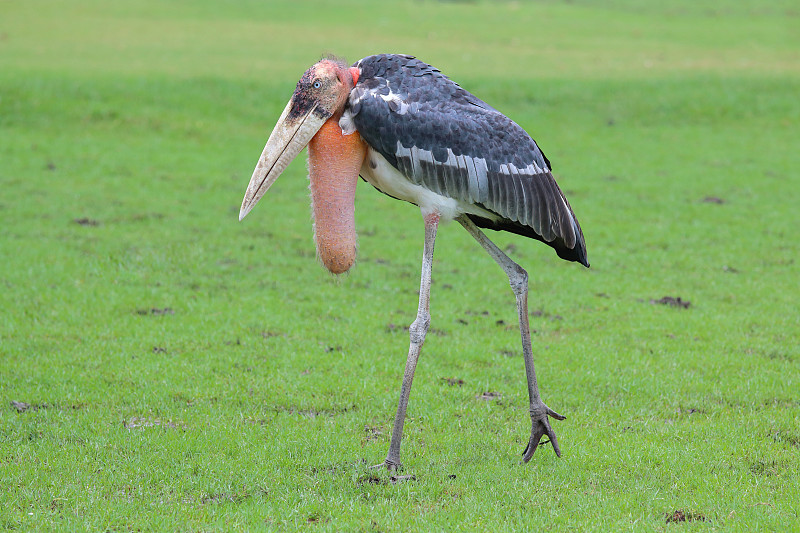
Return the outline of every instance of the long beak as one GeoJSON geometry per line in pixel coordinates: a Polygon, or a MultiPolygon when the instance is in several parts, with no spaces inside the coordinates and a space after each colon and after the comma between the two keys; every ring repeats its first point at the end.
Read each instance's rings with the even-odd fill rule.
{"type": "Polygon", "coordinates": [[[287,105],[268,139],[260,158],[255,168],[244,197],[241,207],[239,217],[240,222],[249,213],[289,164],[309,142],[326,121],[328,117],[315,112],[316,106],[312,107],[304,116],[296,117],[289,117],[294,102],[293,98],[287,105]]]}

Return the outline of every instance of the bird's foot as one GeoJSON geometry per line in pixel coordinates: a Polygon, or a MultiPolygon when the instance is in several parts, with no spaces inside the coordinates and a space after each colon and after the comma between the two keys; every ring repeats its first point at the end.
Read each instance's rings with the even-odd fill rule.
{"type": "MultiPolygon", "coordinates": [[[[390,474],[389,481],[393,484],[416,480],[416,475],[394,475],[400,470],[402,470],[402,465],[394,462],[387,459],[387,460],[379,464],[367,468],[370,470],[376,470],[385,468],[390,474]]],[[[373,479],[381,479],[377,477],[373,479]]]]}
{"type": "Polygon", "coordinates": [[[531,458],[539,445],[548,442],[540,443],[540,440],[546,435],[552,445],[557,456],[561,456],[560,448],[555,433],[551,427],[549,422],[548,415],[558,420],[564,420],[566,417],[557,413],[545,405],[543,402],[539,401],[538,403],[531,406],[530,410],[532,422],[532,427],[530,439],[523,453],[522,463],[527,463],[531,458]]]}
{"type": "Polygon", "coordinates": [[[369,467],[370,470],[375,470],[384,468],[391,472],[396,472],[402,469],[402,464],[388,459],[383,462],[369,467]]]}

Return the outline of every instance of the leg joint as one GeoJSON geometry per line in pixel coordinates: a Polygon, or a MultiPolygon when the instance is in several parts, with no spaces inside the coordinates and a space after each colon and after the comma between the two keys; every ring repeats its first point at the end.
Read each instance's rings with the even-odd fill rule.
{"type": "Polygon", "coordinates": [[[538,404],[531,403],[529,410],[531,418],[539,418],[546,414],[547,414],[547,409],[545,405],[539,400],[538,404]]]}
{"type": "Polygon", "coordinates": [[[430,314],[427,312],[420,312],[412,323],[409,328],[409,334],[411,343],[421,345],[424,341],[430,325],[430,314]]]}
{"type": "Polygon", "coordinates": [[[527,293],[528,287],[528,275],[526,271],[518,265],[514,264],[515,268],[509,269],[508,274],[510,286],[515,295],[518,296],[527,293]]]}

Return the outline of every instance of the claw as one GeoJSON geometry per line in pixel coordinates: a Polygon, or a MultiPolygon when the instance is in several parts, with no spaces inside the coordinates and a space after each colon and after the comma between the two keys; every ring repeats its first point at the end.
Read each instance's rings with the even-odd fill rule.
{"type": "Polygon", "coordinates": [[[537,448],[542,444],[546,444],[548,441],[540,442],[542,438],[546,435],[553,447],[557,457],[562,456],[556,435],[549,423],[548,416],[550,416],[557,420],[563,420],[567,418],[557,413],[542,403],[541,405],[531,409],[532,427],[530,439],[523,453],[522,463],[526,463],[530,460],[537,448]]]}
{"type": "Polygon", "coordinates": [[[397,464],[388,460],[383,462],[369,467],[370,470],[374,470],[378,469],[385,468],[390,472],[394,472],[398,471],[402,469],[402,464],[397,464]]]}

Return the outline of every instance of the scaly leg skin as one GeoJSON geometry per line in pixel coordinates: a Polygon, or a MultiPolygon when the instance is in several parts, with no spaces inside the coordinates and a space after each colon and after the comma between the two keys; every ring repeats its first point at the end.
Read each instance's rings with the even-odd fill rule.
{"type": "Polygon", "coordinates": [[[566,418],[552,410],[543,403],[540,397],[533,362],[529,322],[528,318],[527,285],[527,273],[506,256],[509,262],[520,270],[522,275],[511,281],[512,287],[516,296],[525,365],[529,389],[530,405],[530,411],[532,426],[530,439],[523,453],[522,463],[527,463],[533,455],[540,443],[541,438],[546,435],[552,444],[556,455],[560,457],[561,453],[557,438],[549,423],[548,415],[560,421],[566,418]]]}
{"type": "MultiPolygon", "coordinates": [[[[416,318],[409,327],[410,345],[400,395],[398,408],[394,423],[390,445],[386,460],[372,468],[385,468],[390,471],[399,470],[402,466],[400,459],[400,448],[406,411],[418,358],[428,330],[430,322],[429,304],[434,246],[440,216],[436,212],[427,214],[423,213],[425,222],[425,236],[421,274],[418,311],[416,318]]],[[[403,481],[414,476],[399,476],[396,480],[403,481]]]]}
{"type": "Polygon", "coordinates": [[[544,404],[540,397],[532,354],[530,330],[528,315],[528,276],[526,271],[512,260],[504,253],[467,217],[463,215],[456,219],[472,235],[507,274],[511,288],[515,295],[517,306],[530,403],[530,411],[532,426],[530,439],[523,453],[522,463],[528,462],[539,445],[542,438],[546,435],[552,444],[556,454],[559,458],[561,453],[555,433],[549,423],[548,415],[560,421],[566,418],[552,410],[544,404]]]}

